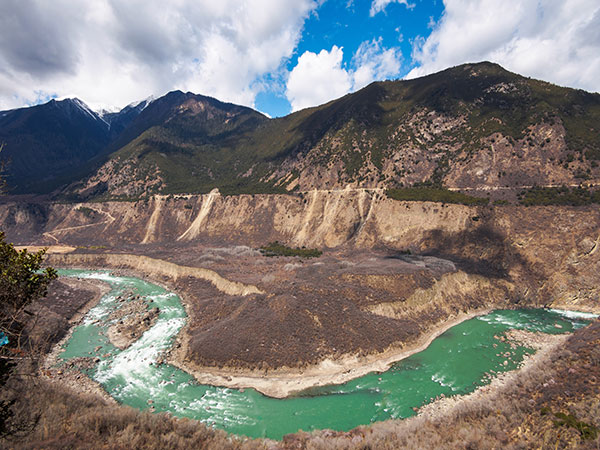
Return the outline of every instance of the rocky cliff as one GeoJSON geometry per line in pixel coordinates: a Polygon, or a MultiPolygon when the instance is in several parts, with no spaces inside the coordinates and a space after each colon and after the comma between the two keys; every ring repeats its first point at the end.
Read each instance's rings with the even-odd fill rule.
{"type": "Polygon", "coordinates": [[[220,245],[243,245],[257,247],[276,240],[295,246],[356,250],[382,249],[386,251],[438,256],[452,261],[470,273],[522,282],[524,295],[543,295],[550,301],[569,298],[571,302],[586,298],[598,300],[598,275],[600,271],[600,212],[596,206],[572,207],[467,206],[425,202],[403,202],[389,199],[380,190],[346,189],[330,191],[315,191],[294,195],[253,195],[223,196],[218,193],[182,196],[155,196],[146,201],[67,204],[29,204],[21,202],[0,204],[0,221],[9,238],[18,243],[53,245],[62,244],[87,247],[129,248],[145,254],[160,251],[220,245]]]}

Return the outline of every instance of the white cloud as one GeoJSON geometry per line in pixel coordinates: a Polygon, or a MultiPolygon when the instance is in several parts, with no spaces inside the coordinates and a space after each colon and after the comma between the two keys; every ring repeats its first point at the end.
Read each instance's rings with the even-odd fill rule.
{"type": "Polygon", "coordinates": [[[404,4],[409,10],[415,7],[415,4],[408,3],[408,0],[373,0],[371,4],[370,13],[371,18],[376,15],[376,14],[385,10],[389,4],[394,3],[404,4]]]}
{"type": "Polygon", "coordinates": [[[292,106],[293,111],[324,103],[329,100],[339,97],[349,92],[352,86],[352,78],[342,66],[343,50],[333,45],[331,51],[323,50],[318,54],[308,51],[299,57],[297,64],[291,72],[287,84],[286,95],[292,106]]]}
{"type": "Polygon", "coordinates": [[[292,106],[293,111],[321,104],[361,88],[374,81],[396,76],[400,70],[401,62],[401,53],[397,48],[386,49],[381,47],[381,38],[376,40],[363,42],[353,56],[350,69],[345,68],[343,64],[343,49],[336,46],[332,47],[331,51],[323,50],[318,54],[307,51],[299,58],[297,64],[290,73],[286,90],[286,95],[292,106]]]}
{"type": "Polygon", "coordinates": [[[369,42],[365,40],[359,47],[353,58],[353,63],[356,68],[353,74],[353,89],[356,90],[361,88],[374,81],[381,80],[397,75],[400,70],[402,57],[401,52],[396,48],[385,49],[381,47],[382,38],[369,42]]]}
{"type": "Polygon", "coordinates": [[[313,0],[177,0],[167,2],[160,0],[93,0],[74,2],[67,0],[44,2],[32,0],[1,0],[0,5],[0,109],[21,106],[46,95],[76,96],[94,105],[108,104],[123,105],[151,94],[160,95],[171,89],[189,90],[221,99],[251,106],[261,86],[262,77],[279,69],[296,47],[305,19],[318,4],[313,0]]]}
{"type": "Polygon", "coordinates": [[[416,40],[413,51],[413,60],[419,65],[406,76],[410,78],[424,75],[462,63],[489,60],[500,64],[509,70],[562,85],[572,86],[592,91],[600,91],[600,3],[596,0],[523,0],[512,2],[510,6],[494,0],[444,0],[445,10],[440,20],[429,37],[424,40],[416,40]]]}

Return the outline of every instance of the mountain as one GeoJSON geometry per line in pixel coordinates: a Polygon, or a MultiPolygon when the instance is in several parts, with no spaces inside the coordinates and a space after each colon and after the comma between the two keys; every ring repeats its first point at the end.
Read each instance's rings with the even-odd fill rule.
{"type": "Polygon", "coordinates": [[[6,174],[9,185],[18,192],[27,191],[53,181],[84,164],[99,153],[109,141],[108,125],[83,103],[76,98],[59,101],[53,100],[45,104],[32,107],[0,112],[0,141],[5,145],[1,155],[3,161],[8,161],[6,174]]]}
{"type": "Polygon", "coordinates": [[[137,196],[143,193],[154,193],[168,189],[180,191],[206,189],[218,182],[227,183],[228,177],[237,174],[237,167],[248,165],[240,159],[253,160],[254,154],[240,155],[239,150],[246,136],[254,132],[269,121],[266,116],[249,108],[219,101],[213,98],[179,91],[174,91],[154,101],[142,111],[110,146],[114,151],[105,165],[82,185],[72,187],[85,195],[102,192],[126,197],[137,196]]]}
{"type": "Polygon", "coordinates": [[[148,122],[149,107],[134,122],[137,128],[126,131],[127,137],[105,166],[85,183],[87,188],[102,180],[115,180],[106,189],[115,196],[137,196],[147,193],[207,192],[216,187],[225,193],[250,193],[339,188],[350,186],[390,188],[419,185],[443,187],[502,197],[506,191],[513,196],[524,187],[593,183],[600,179],[598,164],[600,157],[600,95],[554,85],[508,72],[496,63],[465,64],[415,80],[376,82],[359,91],[318,107],[306,109],[278,119],[267,119],[248,109],[237,109],[238,113],[225,113],[223,104],[213,100],[210,109],[205,97],[179,93],[168,94],[162,101],[169,104],[148,122]]]}
{"type": "Polygon", "coordinates": [[[0,143],[4,143],[4,148],[0,156],[6,164],[6,178],[11,192],[17,193],[28,192],[46,192],[71,179],[86,173],[83,169],[92,161],[100,156],[109,143],[116,138],[143,109],[147,102],[127,107],[119,112],[101,116],[92,110],[81,100],[75,98],[57,101],[53,99],[46,104],[0,112],[0,143]]]}
{"type": "MultiPolygon", "coordinates": [[[[600,95],[558,86],[512,73],[495,64],[486,62],[459,66],[415,80],[376,82],[356,92],[320,106],[303,110],[278,119],[270,119],[250,108],[224,103],[209,97],[176,91],[149,103],[137,105],[114,116],[93,117],[83,111],[80,117],[90,123],[73,123],[71,127],[89,127],[96,132],[83,134],[91,143],[73,140],[82,157],[67,160],[77,168],[90,155],[103,154],[97,165],[90,166],[62,192],[85,198],[131,198],[157,193],[203,193],[218,187],[223,193],[287,192],[353,187],[394,188],[410,186],[435,186],[499,198],[516,195],[521,189],[537,186],[596,184],[600,178],[600,95]]],[[[49,139],[47,144],[56,153],[63,154],[62,146],[49,139]]],[[[32,176],[22,168],[20,176],[32,176]]],[[[31,131],[28,126],[22,128],[25,134],[31,131]]]]}
{"type": "Polygon", "coordinates": [[[105,112],[97,114],[109,124],[111,137],[114,138],[118,137],[141,112],[154,100],[153,96],[141,101],[132,103],[120,110],[115,112],[105,112]]]}

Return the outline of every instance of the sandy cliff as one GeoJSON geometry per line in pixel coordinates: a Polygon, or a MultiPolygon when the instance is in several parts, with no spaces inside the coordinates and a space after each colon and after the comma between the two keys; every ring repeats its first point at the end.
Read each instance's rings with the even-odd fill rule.
{"type": "Polygon", "coordinates": [[[218,192],[202,195],[155,197],[147,201],[68,204],[7,203],[0,205],[0,223],[11,240],[25,244],[123,247],[136,248],[135,253],[147,253],[143,248],[182,247],[193,245],[245,245],[256,247],[275,240],[298,246],[328,248],[410,250],[414,253],[445,257],[460,264],[471,272],[507,278],[523,283],[523,296],[531,295],[533,291],[543,293],[546,302],[585,303],[584,298],[598,299],[598,275],[600,271],[600,209],[596,207],[532,207],[504,206],[474,207],[424,202],[399,202],[386,198],[381,190],[346,189],[331,191],[313,191],[296,195],[256,195],[222,196],[218,192]]]}

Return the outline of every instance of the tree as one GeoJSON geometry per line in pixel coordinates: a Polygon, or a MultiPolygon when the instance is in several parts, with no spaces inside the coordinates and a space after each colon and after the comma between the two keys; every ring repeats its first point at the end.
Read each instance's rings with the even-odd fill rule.
{"type": "MultiPolygon", "coordinates": [[[[46,249],[31,253],[26,250],[17,251],[12,244],[6,242],[4,232],[0,232],[0,390],[5,386],[11,373],[19,361],[26,358],[35,359],[37,355],[33,352],[31,348],[25,349],[23,344],[23,330],[31,314],[27,310],[28,305],[46,295],[48,284],[58,276],[53,268],[41,268],[46,249]]],[[[10,409],[14,401],[4,401],[0,402],[0,436],[8,432],[7,423],[11,416],[10,409]]]]}
{"type": "Polygon", "coordinates": [[[5,233],[0,231],[0,331],[5,337],[2,341],[8,339],[8,343],[2,346],[14,349],[22,353],[21,342],[21,333],[27,314],[26,307],[33,301],[46,296],[48,283],[57,277],[56,271],[52,268],[41,269],[45,249],[31,253],[26,250],[17,251],[12,244],[5,242],[5,233]]]}

